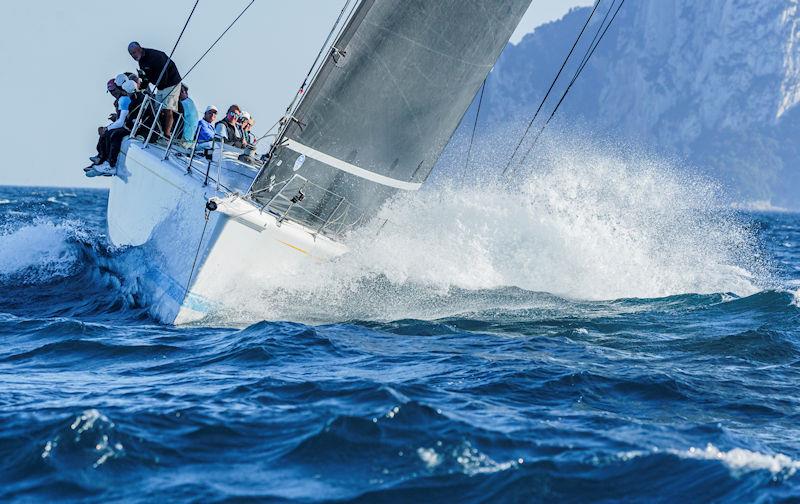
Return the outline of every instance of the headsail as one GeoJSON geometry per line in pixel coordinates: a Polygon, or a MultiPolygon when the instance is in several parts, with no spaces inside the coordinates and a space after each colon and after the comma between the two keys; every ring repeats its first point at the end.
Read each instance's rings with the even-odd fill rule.
{"type": "Polygon", "coordinates": [[[294,115],[295,119],[287,128],[267,167],[257,177],[252,188],[252,199],[271,208],[283,201],[292,218],[316,227],[323,220],[353,223],[365,216],[370,217],[385,200],[400,190],[417,190],[426,179],[486,76],[493,66],[532,0],[362,0],[353,13],[294,115]],[[305,209],[293,209],[287,199],[275,198],[275,194],[296,194],[302,186],[305,209]]]}

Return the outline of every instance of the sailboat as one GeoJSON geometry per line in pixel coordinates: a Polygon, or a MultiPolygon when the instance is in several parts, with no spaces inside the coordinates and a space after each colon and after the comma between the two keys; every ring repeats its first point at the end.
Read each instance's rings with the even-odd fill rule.
{"type": "Polygon", "coordinates": [[[167,324],[190,323],[227,307],[245,279],[258,280],[285,269],[301,270],[312,261],[329,261],[347,252],[346,235],[374,219],[380,207],[399,192],[419,191],[531,2],[524,0],[360,0],[343,13],[310,76],[283,117],[263,163],[254,163],[235,149],[216,141],[210,149],[182,149],[170,142],[158,142],[158,127],[141,113],[120,157],[110,190],[107,215],[109,240],[117,247],[147,247],[148,259],[136,279],[154,317],[167,324]]]}

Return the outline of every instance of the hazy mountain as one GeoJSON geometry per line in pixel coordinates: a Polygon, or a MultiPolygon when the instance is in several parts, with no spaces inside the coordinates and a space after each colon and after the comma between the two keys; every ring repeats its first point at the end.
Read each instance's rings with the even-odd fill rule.
{"type": "MultiPolygon", "coordinates": [[[[743,201],[770,201],[775,205],[800,208],[800,175],[797,144],[800,133],[800,11],[796,0],[650,0],[627,2],[557,115],[561,125],[577,124],[681,158],[729,184],[743,201]]],[[[575,9],[560,20],[540,27],[504,52],[487,84],[481,121],[500,123],[528,116],[535,110],[591,9],[575,9]]],[[[598,7],[599,19],[605,14],[606,0],[598,7]]],[[[575,67],[568,67],[564,76],[571,76],[575,67]]],[[[545,107],[548,114],[558,97],[545,107]]],[[[579,47],[576,54],[582,56],[586,48],[579,47]]],[[[586,33],[595,34],[592,25],[586,33]]],[[[563,90],[566,81],[556,89],[563,90]]]]}

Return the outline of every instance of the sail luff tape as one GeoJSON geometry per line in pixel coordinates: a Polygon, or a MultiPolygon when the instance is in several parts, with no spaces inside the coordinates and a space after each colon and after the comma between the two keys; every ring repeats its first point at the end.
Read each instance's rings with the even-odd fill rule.
{"type": "Polygon", "coordinates": [[[386,186],[409,191],[415,191],[421,189],[422,183],[407,182],[381,175],[359,167],[339,159],[287,138],[285,141],[285,147],[297,153],[313,159],[340,170],[370,181],[386,186]]]}

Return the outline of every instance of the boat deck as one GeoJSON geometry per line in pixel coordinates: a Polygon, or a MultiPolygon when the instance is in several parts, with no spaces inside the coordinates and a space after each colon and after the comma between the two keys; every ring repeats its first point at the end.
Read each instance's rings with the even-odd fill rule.
{"type": "Polygon", "coordinates": [[[215,187],[221,192],[232,194],[244,194],[249,188],[261,166],[241,161],[237,158],[243,151],[226,146],[226,150],[222,152],[222,162],[218,163],[219,150],[214,155],[214,159],[209,159],[202,151],[195,152],[190,162],[191,151],[175,146],[170,147],[168,156],[166,147],[157,143],[150,143],[146,145],[139,138],[128,141],[123,152],[127,150],[127,145],[134,143],[139,147],[148,151],[155,157],[162,159],[162,163],[170,168],[184,172],[201,182],[215,187]]]}

